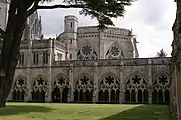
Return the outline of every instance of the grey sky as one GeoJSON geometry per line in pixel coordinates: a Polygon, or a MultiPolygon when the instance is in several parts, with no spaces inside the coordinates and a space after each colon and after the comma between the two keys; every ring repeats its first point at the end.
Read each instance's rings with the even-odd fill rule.
{"type": "MultiPolygon", "coordinates": [[[[138,44],[138,48],[140,56],[141,57],[155,57],[157,52],[161,49],[163,48],[167,53],[170,57],[171,49],[171,45],[173,38],[172,31],[172,27],[175,17],[175,13],[176,9],[175,5],[174,0],[136,0],[138,1],[134,2],[132,6],[126,7],[126,12],[124,18],[113,19],[114,23],[116,27],[131,29],[132,28],[133,29],[133,33],[137,36],[137,41],[141,43],[138,44]]],[[[91,17],[86,17],[82,15],[80,17],[79,13],[79,9],[57,9],[53,10],[40,10],[39,12],[42,17],[43,27],[43,33],[48,37],[54,37],[59,34],[63,31],[64,17],[64,16],[69,15],[74,15],[78,17],[79,21],[79,26],[90,26],[97,25],[97,21],[94,19],[89,18],[91,17]]],[[[50,4],[54,4],[61,0],[55,0],[55,2],[50,4]]]]}

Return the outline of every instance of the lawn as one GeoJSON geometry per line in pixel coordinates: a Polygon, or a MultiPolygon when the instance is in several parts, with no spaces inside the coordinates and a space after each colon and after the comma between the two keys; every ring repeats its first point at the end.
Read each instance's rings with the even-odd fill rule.
{"type": "Polygon", "coordinates": [[[112,104],[114,105],[108,104],[65,104],[45,103],[8,103],[8,106],[5,108],[0,108],[0,120],[171,120],[169,111],[169,107],[164,105],[120,105],[112,104]]]}

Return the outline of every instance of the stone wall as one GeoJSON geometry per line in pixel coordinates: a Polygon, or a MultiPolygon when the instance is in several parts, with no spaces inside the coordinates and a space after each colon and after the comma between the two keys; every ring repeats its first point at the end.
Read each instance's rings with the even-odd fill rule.
{"type": "Polygon", "coordinates": [[[154,91],[158,92],[161,91],[162,101],[165,102],[166,95],[166,91],[169,91],[170,79],[170,58],[149,58],[143,59],[130,59],[108,60],[98,60],[92,61],[86,60],[61,61],[57,61],[53,62],[51,66],[42,66],[38,65],[30,66],[26,67],[18,66],[15,73],[14,82],[11,93],[9,96],[9,100],[13,100],[14,91],[24,91],[25,93],[23,101],[32,101],[32,92],[39,90],[45,92],[45,101],[50,102],[52,101],[52,95],[55,88],[59,87],[60,91],[64,90],[65,87],[69,88],[67,102],[75,102],[75,92],[78,91],[78,95],[81,91],[86,92],[87,90],[92,91],[91,96],[93,103],[102,102],[100,97],[101,93],[108,92],[109,96],[107,96],[107,103],[111,102],[112,98],[112,91],[116,91],[116,95],[118,92],[117,102],[122,103],[128,102],[129,103],[142,103],[143,99],[149,103],[152,103],[152,95],[154,91]],[[142,96],[142,102],[140,102],[140,90],[142,94],[146,93],[147,97],[143,98],[142,96]],[[134,92],[135,96],[133,94],[134,100],[128,98],[132,91],[134,92]],[[23,85],[18,83],[24,79],[23,85]],[[63,79],[64,81],[60,83],[59,79],[63,79]],[[39,85],[38,81],[44,81],[39,85]],[[84,84],[82,80],[87,80],[84,84]],[[126,91],[130,92],[127,96],[126,91]],[[136,78],[137,82],[134,81],[136,78]]]}
{"type": "Polygon", "coordinates": [[[171,69],[172,82],[170,92],[171,90],[171,97],[170,95],[171,100],[170,105],[171,103],[171,108],[173,117],[179,120],[181,119],[181,86],[181,71],[180,73],[181,67],[181,48],[180,50],[181,42],[181,37],[180,39],[181,32],[181,1],[179,0],[175,0],[177,6],[176,17],[175,21],[172,28],[174,37],[172,44],[172,48],[173,48],[172,52],[171,69]]]}

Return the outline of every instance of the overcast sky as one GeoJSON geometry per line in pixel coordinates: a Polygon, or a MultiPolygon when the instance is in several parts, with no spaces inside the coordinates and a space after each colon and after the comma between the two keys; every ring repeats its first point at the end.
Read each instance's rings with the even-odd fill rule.
{"type": "MultiPolygon", "coordinates": [[[[140,57],[155,57],[157,52],[163,48],[167,53],[169,57],[172,50],[171,45],[173,39],[172,28],[173,23],[175,19],[176,6],[175,5],[174,0],[136,0],[138,1],[134,2],[132,6],[126,7],[126,12],[124,18],[113,19],[116,28],[117,27],[130,29],[132,28],[133,29],[133,33],[136,35],[138,43],[138,48],[140,57]]],[[[56,9],[54,10],[39,10],[39,15],[42,16],[43,30],[44,35],[48,37],[54,37],[62,32],[63,32],[64,16],[69,15],[74,15],[78,17],[79,21],[79,26],[90,26],[97,25],[97,23],[96,19],[92,19],[89,17],[80,16],[79,13],[79,9],[56,9]]],[[[55,2],[51,3],[52,4],[58,3],[57,1],[62,1],[60,0],[55,0],[55,2]]]]}

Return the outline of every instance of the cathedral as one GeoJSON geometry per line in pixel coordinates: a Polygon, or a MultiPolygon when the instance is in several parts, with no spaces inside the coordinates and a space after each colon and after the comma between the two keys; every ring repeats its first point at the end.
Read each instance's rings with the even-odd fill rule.
{"type": "MultiPolygon", "coordinates": [[[[41,17],[39,17],[37,12],[36,12],[28,18],[25,30],[24,31],[20,48],[21,48],[20,52],[19,61],[17,66],[11,91],[8,97],[8,101],[31,102],[46,102],[69,103],[115,103],[119,104],[126,103],[164,104],[169,104],[170,88],[171,81],[170,72],[170,57],[139,58],[139,55],[137,47],[137,41],[131,30],[123,28],[109,27],[103,30],[99,30],[97,26],[86,26],[78,27],[78,17],[71,15],[64,16],[64,31],[54,38],[45,39],[42,34],[42,30],[41,17]]],[[[4,12],[8,3],[6,0],[0,0],[0,22],[2,28],[5,28],[7,16],[5,16],[4,12]]]]}

